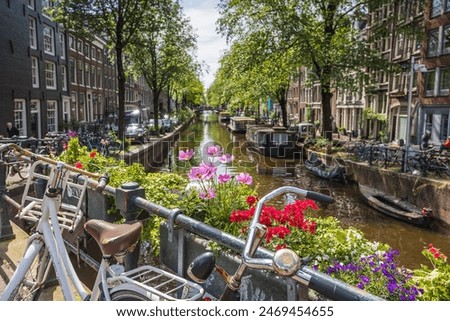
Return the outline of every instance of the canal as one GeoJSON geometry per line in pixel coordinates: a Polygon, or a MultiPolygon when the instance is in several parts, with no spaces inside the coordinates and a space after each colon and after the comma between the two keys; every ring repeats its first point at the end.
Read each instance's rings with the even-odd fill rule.
{"type": "Polygon", "coordinates": [[[217,113],[204,113],[199,116],[185,131],[181,133],[180,138],[169,152],[165,164],[157,170],[186,173],[186,168],[177,160],[178,150],[194,149],[195,155],[192,163],[196,165],[201,163],[205,148],[211,144],[220,144],[226,152],[234,155],[235,159],[226,170],[230,172],[239,172],[244,171],[250,173],[258,187],[258,195],[263,195],[276,188],[289,185],[330,195],[335,199],[335,203],[330,205],[318,204],[321,208],[319,215],[326,216],[332,215],[338,219],[343,227],[348,227],[352,226],[363,231],[366,238],[370,240],[386,243],[400,252],[399,260],[401,264],[412,269],[428,263],[421,253],[422,249],[432,243],[443,251],[446,255],[450,255],[450,231],[441,226],[433,226],[429,229],[420,228],[386,216],[367,206],[358,189],[357,184],[351,183],[344,184],[320,179],[307,173],[300,160],[292,160],[270,159],[248,150],[245,135],[231,133],[224,124],[218,121],[217,113]]]}

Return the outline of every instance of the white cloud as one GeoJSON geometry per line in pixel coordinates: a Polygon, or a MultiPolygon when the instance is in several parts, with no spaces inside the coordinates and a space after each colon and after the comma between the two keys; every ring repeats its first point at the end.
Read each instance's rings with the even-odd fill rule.
{"type": "Polygon", "coordinates": [[[216,8],[218,1],[216,0],[183,0],[184,14],[190,18],[194,31],[198,36],[197,42],[198,48],[197,54],[199,62],[204,62],[209,70],[208,73],[204,72],[202,81],[203,81],[206,88],[210,86],[214,79],[214,75],[219,66],[218,62],[226,46],[225,38],[223,39],[216,33],[216,22],[219,17],[218,11],[216,8]]]}

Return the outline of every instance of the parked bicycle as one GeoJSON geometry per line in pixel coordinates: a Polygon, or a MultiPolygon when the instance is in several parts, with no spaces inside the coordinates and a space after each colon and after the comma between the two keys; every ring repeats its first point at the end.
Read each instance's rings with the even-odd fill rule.
{"type": "Polygon", "coordinates": [[[27,161],[20,159],[20,157],[14,149],[10,149],[5,151],[0,154],[1,159],[6,162],[7,168],[7,175],[12,177],[17,175],[23,180],[27,179],[30,165],[27,161]]]}
{"type": "Polygon", "coordinates": [[[23,257],[1,296],[0,300],[37,300],[50,279],[51,272],[53,267],[65,300],[74,300],[77,293],[81,299],[94,301],[101,300],[125,301],[146,300],[196,300],[202,298],[204,291],[201,286],[176,275],[152,266],[146,265],[125,272],[123,258],[134,249],[140,237],[142,229],[142,222],[114,224],[98,220],[90,220],[84,226],[98,243],[102,252],[102,259],[96,279],[91,292],[85,288],[78,277],[72,264],[65,246],[62,234],[63,229],[71,232],[75,230],[84,217],[83,205],[89,181],[99,192],[107,185],[107,178],[26,151],[12,144],[0,146],[1,153],[11,148],[36,159],[31,168],[21,203],[16,206],[19,210],[18,217],[35,225],[34,232],[30,237],[23,257]],[[41,197],[33,188],[35,182],[46,182],[45,194],[41,197]],[[93,178],[98,179],[97,183],[93,178]]]}

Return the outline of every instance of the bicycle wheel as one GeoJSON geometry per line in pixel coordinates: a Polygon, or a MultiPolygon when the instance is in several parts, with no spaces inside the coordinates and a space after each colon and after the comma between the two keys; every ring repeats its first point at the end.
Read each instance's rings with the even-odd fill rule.
{"type": "Polygon", "coordinates": [[[116,292],[111,294],[111,300],[114,301],[152,301],[148,297],[140,293],[129,290],[120,290],[116,292]]]}
{"type": "Polygon", "coordinates": [[[46,247],[44,246],[35,257],[30,267],[22,281],[16,288],[13,292],[9,300],[18,301],[37,301],[42,292],[43,287],[51,265],[50,255],[46,247]]]}
{"type": "Polygon", "coordinates": [[[29,167],[30,167],[28,163],[20,163],[15,165],[16,167],[17,174],[18,174],[20,178],[24,180],[28,178],[29,174],[29,167]]]}

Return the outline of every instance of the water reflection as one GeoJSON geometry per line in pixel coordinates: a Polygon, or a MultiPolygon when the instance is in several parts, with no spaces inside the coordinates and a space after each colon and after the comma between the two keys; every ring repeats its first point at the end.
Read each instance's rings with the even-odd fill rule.
{"type": "Polygon", "coordinates": [[[368,239],[390,244],[394,248],[400,250],[400,262],[410,268],[416,268],[429,262],[421,255],[422,249],[431,243],[442,250],[445,254],[450,255],[450,232],[437,226],[430,229],[423,229],[388,217],[368,207],[361,195],[356,184],[343,184],[320,179],[309,174],[299,160],[270,159],[248,149],[248,145],[243,134],[233,134],[227,130],[225,125],[218,122],[216,113],[201,114],[201,118],[187,128],[170,152],[173,156],[169,166],[168,159],[160,170],[170,170],[181,173],[186,173],[188,166],[183,162],[177,160],[179,150],[194,149],[195,155],[190,166],[197,166],[203,161],[207,161],[206,148],[212,144],[220,144],[226,153],[234,154],[235,158],[232,164],[223,165],[220,170],[230,173],[248,172],[253,176],[260,195],[264,195],[268,192],[281,186],[290,185],[330,195],[335,199],[335,204],[325,205],[320,204],[321,210],[318,215],[324,216],[331,215],[339,219],[343,227],[348,227],[352,226],[361,230],[368,239]]]}

